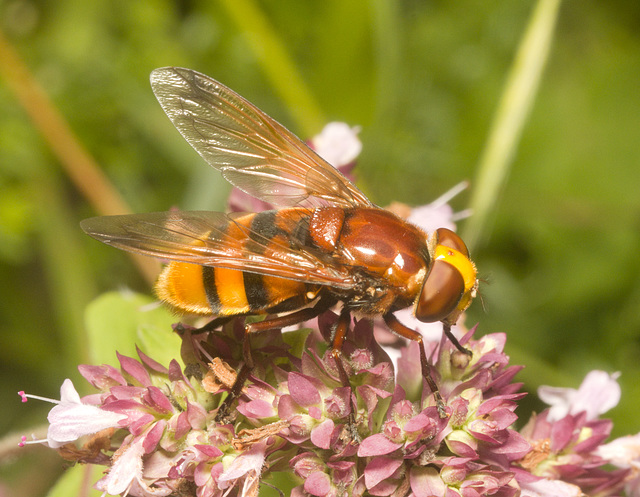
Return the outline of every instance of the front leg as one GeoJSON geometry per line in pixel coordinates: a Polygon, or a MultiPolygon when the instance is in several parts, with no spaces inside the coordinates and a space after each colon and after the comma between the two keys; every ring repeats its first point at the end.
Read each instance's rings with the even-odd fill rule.
{"type": "Polygon", "coordinates": [[[413,341],[418,342],[420,353],[421,366],[423,377],[434,395],[439,415],[443,419],[447,417],[445,405],[437,385],[430,372],[430,365],[427,359],[422,335],[418,332],[404,325],[391,313],[383,314],[383,318],[388,327],[394,332],[403,337],[413,341]]]}

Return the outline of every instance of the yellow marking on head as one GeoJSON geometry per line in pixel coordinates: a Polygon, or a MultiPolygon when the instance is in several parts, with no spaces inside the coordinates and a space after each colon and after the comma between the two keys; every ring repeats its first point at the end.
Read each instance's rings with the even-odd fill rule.
{"type": "Polygon", "coordinates": [[[437,245],[435,252],[435,256],[434,260],[441,260],[451,265],[457,269],[463,278],[464,281],[465,293],[470,292],[476,285],[477,271],[472,261],[462,253],[455,249],[441,245],[437,245]]]}

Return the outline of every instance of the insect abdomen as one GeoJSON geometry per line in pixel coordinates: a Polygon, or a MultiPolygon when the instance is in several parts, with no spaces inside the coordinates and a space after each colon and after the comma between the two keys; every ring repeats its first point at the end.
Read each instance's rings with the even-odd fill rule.
{"type": "MultiPolygon", "coordinates": [[[[300,308],[315,298],[319,290],[318,286],[294,280],[225,268],[204,266],[181,262],[172,262],[165,267],[156,285],[156,292],[159,298],[172,306],[180,312],[208,315],[224,316],[281,312],[300,308]]],[[[262,251],[280,251],[291,244],[305,243],[308,233],[308,211],[299,208],[279,211],[267,211],[255,214],[247,214],[237,218],[227,226],[215,228],[218,237],[221,231],[238,243],[243,244],[256,242],[263,246],[262,251]],[[243,228],[248,228],[249,237],[243,228]]],[[[254,252],[258,252],[258,247],[254,247],[254,252]]],[[[202,239],[206,244],[206,235],[202,239]]]]}
{"type": "Polygon", "coordinates": [[[179,312],[206,315],[226,316],[288,311],[301,307],[313,299],[318,292],[318,287],[287,279],[222,268],[215,268],[180,262],[171,262],[164,269],[156,285],[156,292],[159,298],[170,305],[179,312]]]}

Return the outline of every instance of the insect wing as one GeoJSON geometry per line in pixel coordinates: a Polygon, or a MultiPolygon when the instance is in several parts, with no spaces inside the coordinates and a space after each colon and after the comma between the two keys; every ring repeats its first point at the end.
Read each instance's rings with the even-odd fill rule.
{"type": "Polygon", "coordinates": [[[186,140],[211,166],[220,171],[225,179],[235,186],[256,198],[280,206],[304,205],[311,207],[329,203],[343,207],[372,205],[365,195],[337,170],[313,151],[291,132],[232,90],[203,74],[184,68],[167,67],[154,70],[151,74],[151,86],[159,102],[170,119],[186,140]]]}
{"type": "Polygon", "coordinates": [[[170,260],[251,272],[296,280],[312,284],[327,285],[348,290],[356,284],[347,268],[334,263],[329,259],[302,247],[296,249],[277,243],[260,233],[253,231],[240,221],[243,216],[252,216],[252,214],[228,214],[205,211],[177,211],[88,218],[81,222],[82,229],[92,237],[106,244],[128,251],[170,260]]]}

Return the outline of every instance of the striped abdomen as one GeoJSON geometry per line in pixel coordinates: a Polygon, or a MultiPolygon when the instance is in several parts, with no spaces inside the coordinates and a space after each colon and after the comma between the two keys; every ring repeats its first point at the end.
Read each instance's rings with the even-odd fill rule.
{"type": "MultiPolygon", "coordinates": [[[[321,287],[294,280],[231,269],[180,262],[171,262],[164,269],[156,285],[156,291],[160,299],[166,302],[181,312],[221,316],[270,313],[297,309],[315,299],[321,287]]],[[[285,209],[247,214],[230,221],[224,226],[211,227],[211,231],[201,235],[203,245],[209,237],[224,240],[230,256],[272,253],[278,253],[280,257],[286,257],[287,251],[309,245],[309,219],[313,211],[305,209],[285,209]]]]}

